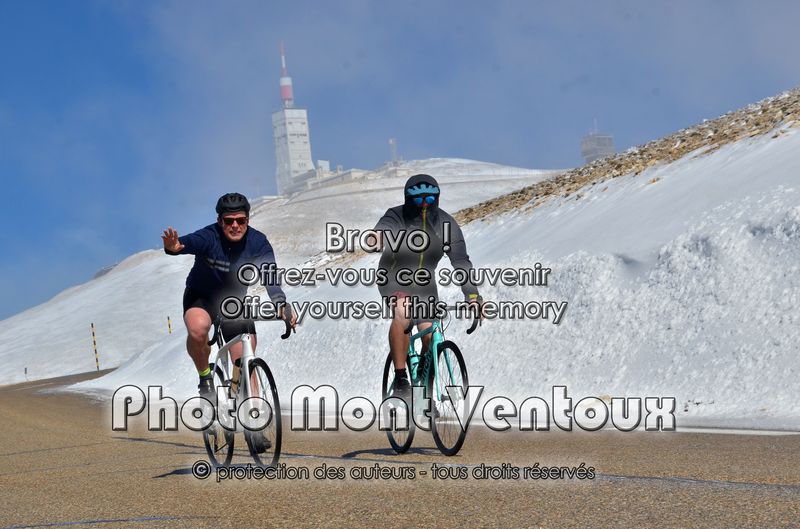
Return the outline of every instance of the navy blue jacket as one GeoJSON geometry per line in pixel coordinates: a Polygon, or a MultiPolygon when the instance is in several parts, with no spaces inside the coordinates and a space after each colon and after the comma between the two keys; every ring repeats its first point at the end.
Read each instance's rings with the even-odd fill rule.
{"type": "MultiPolygon", "coordinates": [[[[179,237],[179,241],[185,246],[180,252],[165,251],[169,255],[190,254],[195,255],[195,261],[186,281],[187,287],[210,299],[216,299],[226,296],[244,297],[248,287],[237,280],[237,272],[241,265],[252,262],[260,271],[262,263],[275,264],[274,252],[265,234],[251,227],[247,228],[245,235],[239,242],[232,242],[226,237],[217,223],[207,226],[193,233],[179,237]]],[[[273,303],[285,302],[285,295],[278,282],[265,285],[270,298],[273,303]]]]}

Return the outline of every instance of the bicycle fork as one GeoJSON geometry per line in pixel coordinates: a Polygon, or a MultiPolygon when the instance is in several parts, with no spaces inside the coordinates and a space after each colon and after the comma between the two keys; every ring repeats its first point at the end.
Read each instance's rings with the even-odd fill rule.
{"type": "MultiPolygon", "coordinates": [[[[447,397],[446,388],[440,388],[438,352],[440,344],[443,342],[440,333],[436,332],[433,335],[430,346],[430,360],[433,365],[433,375],[434,379],[433,390],[436,401],[443,401],[447,397]]],[[[452,369],[450,365],[449,358],[445,355],[447,369],[452,381],[452,369]]]]}

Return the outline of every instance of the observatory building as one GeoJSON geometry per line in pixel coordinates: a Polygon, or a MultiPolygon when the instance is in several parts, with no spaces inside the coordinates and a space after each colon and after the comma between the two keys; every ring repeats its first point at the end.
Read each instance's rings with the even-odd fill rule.
{"type": "Polygon", "coordinates": [[[275,181],[278,195],[292,197],[304,192],[356,181],[363,181],[390,176],[400,176],[411,170],[401,167],[402,157],[398,156],[396,139],[390,138],[391,161],[386,163],[382,169],[371,171],[353,168],[347,169],[337,164],[333,170],[329,160],[318,160],[315,166],[312,157],[307,109],[295,108],[292,81],[288,74],[283,42],[280,46],[281,66],[280,89],[282,108],[272,114],[273,134],[276,159],[275,181]]]}
{"type": "Polygon", "coordinates": [[[582,139],[581,144],[581,154],[587,163],[590,163],[601,158],[615,154],[615,149],[613,136],[598,132],[596,121],[594,130],[582,139]]]}
{"type": "Polygon", "coordinates": [[[315,167],[312,160],[307,110],[294,107],[292,80],[287,71],[283,42],[280,47],[281,59],[281,67],[280,88],[282,103],[282,108],[272,114],[273,134],[275,144],[276,162],[276,178],[277,190],[280,195],[287,195],[305,186],[305,181],[314,174],[315,167]]]}

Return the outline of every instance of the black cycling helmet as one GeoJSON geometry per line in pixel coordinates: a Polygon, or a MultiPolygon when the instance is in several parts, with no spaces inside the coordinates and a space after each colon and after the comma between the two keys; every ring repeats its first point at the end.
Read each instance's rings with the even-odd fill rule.
{"type": "Polygon", "coordinates": [[[216,205],[216,213],[220,216],[226,213],[230,213],[238,211],[244,211],[249,217],[250,209],[250,205],[246,197],[239,193],[227,193],[219,198],[216,205]]]}

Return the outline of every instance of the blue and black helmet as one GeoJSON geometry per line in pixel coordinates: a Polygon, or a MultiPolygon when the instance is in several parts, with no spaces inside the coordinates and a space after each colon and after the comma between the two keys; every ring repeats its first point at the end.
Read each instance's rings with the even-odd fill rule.
{"type": "Polygon", "coordinates": [[[423,207],[437,207],[439,203],[439,199],[440,191],[438,183],[434,178],[426,174],[418,174],[409,178],[405,185],[404,191],[405,199],[405,204],[410,207],[420,208],[423,207]]]}

